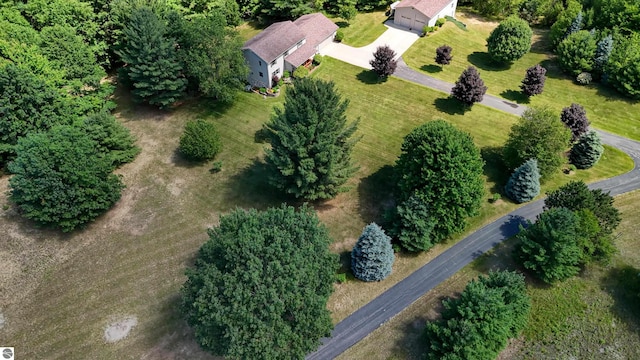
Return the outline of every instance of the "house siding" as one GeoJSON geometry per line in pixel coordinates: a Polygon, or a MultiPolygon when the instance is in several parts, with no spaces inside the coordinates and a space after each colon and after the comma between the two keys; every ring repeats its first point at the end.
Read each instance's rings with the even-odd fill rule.
{"type": "Polygon", "coordinates": [[[249,84],[255,87],[269,87],[270,81],[268,74],[268,64],[252,51],[250,50],[244,50],[244,56],[247,64],[250,70],[249,74],[248,79],[249,84]],[[264,75],[260,78],[260,72],[264,75]]]}
{"type": "Polygon", "coordinates": [[[436,21],[440,18],[445,18],[443,17],[448,16],[455,17],[455,12],[457,5],[457,0],[454,0],[454,1],[446,6],[442,9],[431,19],[430,20],[428,25],[431,26],[435,26],[436,21]]]}
{"type": "Polygon", "coordinates": [[[322,51],[321,50],[327,46],[332,43],[335,37],[336,32],[332,33],[332,34],[319,44],[317,49],[316,49],[318,53],[322,51]]]}

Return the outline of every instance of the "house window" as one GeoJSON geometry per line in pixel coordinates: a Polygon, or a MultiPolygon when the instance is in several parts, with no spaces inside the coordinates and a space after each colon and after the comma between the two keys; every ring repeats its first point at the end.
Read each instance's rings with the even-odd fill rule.
{"type": "Polygon", "coordinates": [[[276,60],[275,60],[271,62],[271,66],[272,66],[276,65],[276,60]]]}
{"type": "Polygon", "coordinates": [[[259,66],[262,66],[262,62],[260,60],[259,62],[259,66]]]}
{"type": "Polygon", "coordinates": [[[274,76],[280,73],[280,69],[279,68],[275,70],[272,74],[272,76],[274,76]]]}
{"type": "Polygon", "coordinates": [[[264,77],[262,72],[259,72],[259,76],[262,77],[264,77]]]}

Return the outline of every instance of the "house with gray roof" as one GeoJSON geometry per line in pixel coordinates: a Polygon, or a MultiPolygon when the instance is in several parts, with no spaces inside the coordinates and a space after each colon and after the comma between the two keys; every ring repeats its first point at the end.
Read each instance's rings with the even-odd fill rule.
{"type": "Polygon", "coordinates": [[[422,31],[424,26],[434,26],[437,20],[446,16],[450,16],[455,17],[455,13],[457,5],[457,0],[403,0],[398,3],[394,3],[394,24],[406,27],[411,30],[422,31]]]}
{"type": "Polygon", "coordinates": [[[292,72],[298,67],[312,60],[314,55],[319,53],[321,49],[332,42],[338,28],[333,22],[320,13],[306,14],[294,21],[285,21],[274,23],[245,43],[242,49],[246,61],[250,69],[248,81],[252,86],[269,88],[276,84],[272,83],[273,76],[281,77],[284,71],[292,72]]]}

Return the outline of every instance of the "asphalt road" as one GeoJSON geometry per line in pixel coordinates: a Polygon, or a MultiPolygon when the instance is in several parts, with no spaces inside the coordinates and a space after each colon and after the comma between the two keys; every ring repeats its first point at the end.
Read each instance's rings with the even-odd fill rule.
{"type": "MultiPolygon", "coordinates": [[[[308,355],[306,359],[333,359],[342,353],[400,312],[436,286],[478,257],[506,239],[510,238],[518,232],[518,225],[534,219],[542,210],[545,200],[539,200],[521,207],[478,230],[457,243],[449,249],[367,304],[336,325],[330,337],[322,339],[322,344],[315,352],[308,355]]],[[[600,188],[609,192],[614,196],[640,188],[640,143],[598,130],[604,143],[622,150],[633,158],[635,165],[632,171],[616,177],[591,184],[589,188],[600,188]]],[[[400,59],[395,76],[427,86],[448,93],[453,85],[412,70],[400,59]]],[[[492,96],[486,95],[482,104],[520,116],[526,107],[492,96]]]]}

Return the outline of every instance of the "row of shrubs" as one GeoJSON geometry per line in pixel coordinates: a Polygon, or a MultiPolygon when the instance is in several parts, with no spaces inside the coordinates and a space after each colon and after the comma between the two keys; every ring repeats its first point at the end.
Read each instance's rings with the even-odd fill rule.
{"type": "Polygon", "coordinates": [[[436,31],[445,24],[446,20],[445,18],[439,18],[436,22],[434,26],[431,26],[425,25],[422,30],[422,34],[420,35],[424,36],[429,33],[432,33],[436,31]]]}

